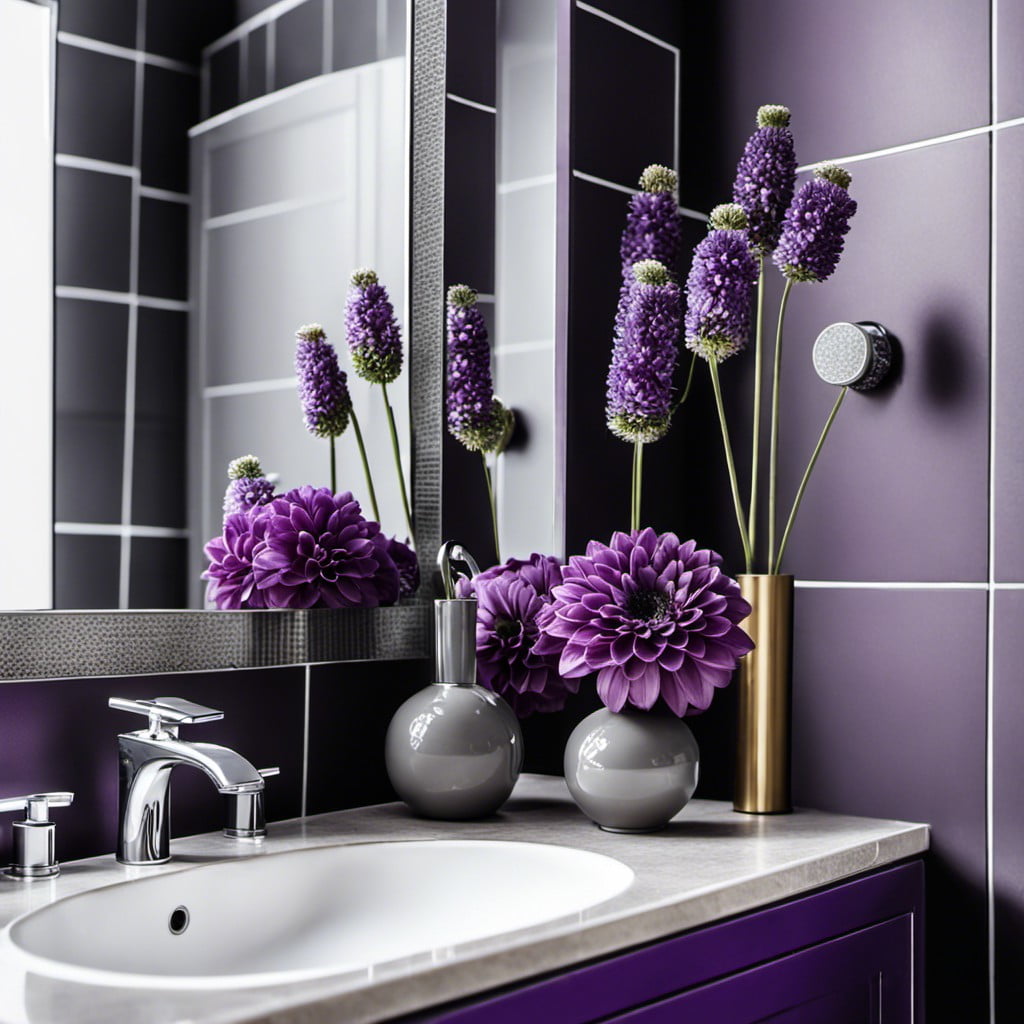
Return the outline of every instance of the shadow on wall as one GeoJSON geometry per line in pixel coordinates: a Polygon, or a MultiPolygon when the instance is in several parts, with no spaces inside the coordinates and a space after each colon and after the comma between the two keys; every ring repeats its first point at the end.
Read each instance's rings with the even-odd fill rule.
{"type": "Polygon", "coordinates": [[[926,323],[918,357],[922,363],[923,393],[929,404],[948,413],[959,408],[970,409],[973,405],[977,383],[976,375],[972,374],[971,362],[967,357],[962,340],[967,332],[967,327],[954,309],[947,309],[935,312],[926,323]]]}

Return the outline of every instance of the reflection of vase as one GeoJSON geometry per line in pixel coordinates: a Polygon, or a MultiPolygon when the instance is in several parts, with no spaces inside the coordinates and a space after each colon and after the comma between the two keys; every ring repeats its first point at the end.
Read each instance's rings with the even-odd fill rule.
{"type": "Polygon", "coordinates": [[[734,810],[750,813],[777,813],[790,811],[790,738],[793,575],[738,575],[742,594],[752,606],[751,616],[742,625],[757,647],[741,659],[738,674],[738,721],[736,782],[734,800],[734,810]]]}
{"type": "Polygon", "coordinates": [[[690,730],[682,720],[669,713],[628,709],[616,714],[603,707],[585,718],[572,733],[566,747],[564,761],[566,781],[571,794],[583,812],[605,830],[615,832],[648,832],[664,827],[692,796],[698,780],[698,746],[690,730]]]}

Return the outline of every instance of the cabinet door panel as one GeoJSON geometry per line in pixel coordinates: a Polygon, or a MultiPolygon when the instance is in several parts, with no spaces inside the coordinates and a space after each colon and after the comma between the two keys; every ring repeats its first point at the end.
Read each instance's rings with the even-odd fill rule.
{"type": "Polygon", "coordinates": [[[614,1024],[678,1024],[713,1021],[718,1024],[911,1024],[913,1017],[913,967],[910,957],[913,920],[905,915],[613,1018],[614,1024]]]}

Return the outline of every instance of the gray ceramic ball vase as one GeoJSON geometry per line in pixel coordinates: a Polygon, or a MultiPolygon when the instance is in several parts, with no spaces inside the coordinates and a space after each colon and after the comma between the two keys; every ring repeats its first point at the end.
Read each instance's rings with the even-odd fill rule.
{"type": "Polygon", "coordinates": [[[507,800],[519,776],[523,760],[523,741],[518,719],[507,703],[498,695],[476,684],[476,598],[456,598],[452,561],[464,561],[476,575],[480,571],[471,556],[456,542],[446,542],[439,552],[438,561],[447,597],[435,602],[436,681],[404,702],[392,718],[385,739],[385,760],[389,778],[398,796],[416,813],[428,818],[460,820],[482,817],[494,813],[507,800]]]}
{"type": "Polygon", "coordinates": [[[683,720],[667,712],[626,709],[617,713],[602,707],[580,722],[569,738],[564,755],[565,778],[572,797],[583,812],[606,831],[627,833],[648,832],[663,828],[687,803],[696,789],[699,769],[698,743],[683,720]]]}

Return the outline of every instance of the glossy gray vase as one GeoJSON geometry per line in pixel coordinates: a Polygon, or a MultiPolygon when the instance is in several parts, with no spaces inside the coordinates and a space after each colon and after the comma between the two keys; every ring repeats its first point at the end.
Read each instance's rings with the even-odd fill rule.
{"type": "Polygon", "coordinates": [[[399,797],[416,813],[429,818],[459,820],[481,817],[494,813],[510,795],[522,767],[523,743],[518,720],[504,699],[474,683],[476,666],[475,641],[476,600],[472,599],[436,600],[438,681],[411,697],[396,711],[387,731],[385,753],[388,776],[399,797]]]}
{"type": "Polygon", "coordinates": [[[613,832],[649,832],[662,828],[691,798],[697,786],[699,753],[697,742],[685,722],[670,713],[625,710],[617,714],[604,707],[585,718],[570,735],[564,755],[565,778],[570,792],[580,809],[603,829],[613,832]]]}

